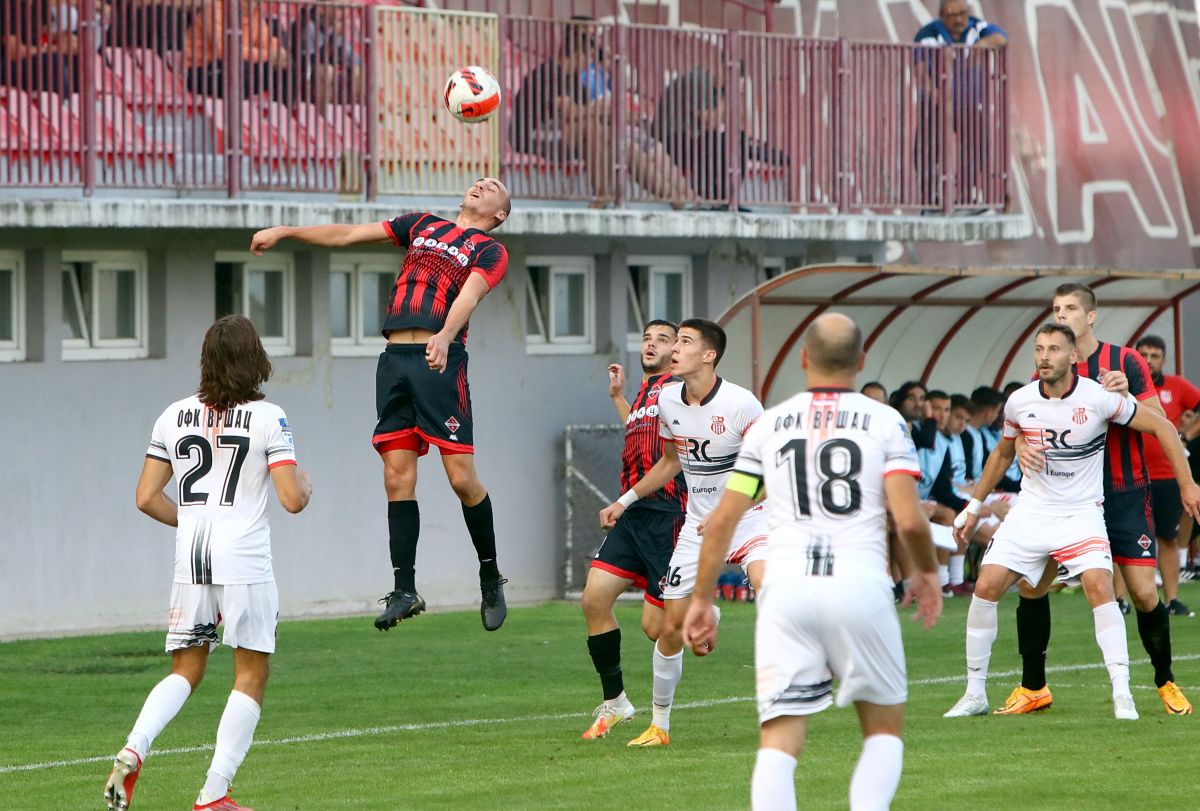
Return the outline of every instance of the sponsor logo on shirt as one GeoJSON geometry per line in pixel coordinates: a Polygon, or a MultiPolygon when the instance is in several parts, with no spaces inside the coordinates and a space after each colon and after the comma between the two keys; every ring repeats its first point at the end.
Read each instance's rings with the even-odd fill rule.
{"type": "Polygon", "coordinates": [[[462,251],[456,246],[448,244],[430,237],[418,236],[412,243],[412,247],[444,253],[451,257],[453,261],[457,261],[463,267],[467,266],[469,260],[466,250],[462,251]]]}
{"type": "Polygon", "coordinates": [[[294,441],[293,434],[286,419],[287,418],[279,418],[279,422],[284,438],[288,445],[294,446],[294,441]]]}

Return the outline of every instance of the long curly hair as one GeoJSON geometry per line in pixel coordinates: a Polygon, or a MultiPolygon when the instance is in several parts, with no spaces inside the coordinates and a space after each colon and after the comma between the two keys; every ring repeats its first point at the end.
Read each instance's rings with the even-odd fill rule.
{"type": "Polygon", "coordinates": [[[261,400],[265,397],[260,388],[272,375],[273,369],[253,323],[242,315],[228,315],[217,320],[206,332],[201,351],[201,382],[196,394],[204,404],[217,411],[223,411],[245,402],[261,400]]]}

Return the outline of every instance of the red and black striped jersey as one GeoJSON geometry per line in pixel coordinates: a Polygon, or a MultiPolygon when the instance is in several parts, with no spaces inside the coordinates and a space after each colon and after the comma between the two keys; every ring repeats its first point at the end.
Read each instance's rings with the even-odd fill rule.
{"type": "MultiPolygon", "coordinates": [[[[661,456],[666,440],[659,437],[659,399],[663,386],[673,380],[668,373],[650,377],[645,381],[631,404],[626,424],[626,434],[622,456],[621,491],[626,492],[645,476],[661,456]]],[[[649,496],[636,502],[631,508],[641,506],[664,510],[683,512],[686,508],[687,492],[682,471],[663,488],[649,496]]]]}
{"type": "MultiPolygon", "coordinates": [[[[1104,492],[1122,492],[1147,487],[1150,481],[1145,455],[1142,435],[1134,429],[1111,423],[1106,438],[1104,492]]],[[[1121,370],[1128,379],[1130,395],[1139,401],[1158,396],[1149,368],[1144,359],[1133,349],[1100,341],[1098,349],[1088,358],[1077,363],[1077,374],[1099,382],[1100,375],[1110,370],[1121,370]]]]}
{"type": "MultiPolygon", "coordinates": [[[[393,287],[382,330],[385,337],[391,330],[411,328],[426,329],[436,332],[440,330],[455,299],[471,273],[479,273],[492,290],[501,280],[507,271],[508,257],[505,248],[484,231],[472,228],[464,229],[451,222],[427,213],[409,213],[382,223],[395,245],[407,248],[400,272],[393,287]]],[[[453,339],[465,345],[468,328],[465,324],[453,339]]]]}

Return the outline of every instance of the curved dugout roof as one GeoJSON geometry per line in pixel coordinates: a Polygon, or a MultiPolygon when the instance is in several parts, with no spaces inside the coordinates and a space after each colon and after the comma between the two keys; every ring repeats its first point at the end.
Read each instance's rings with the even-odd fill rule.
{"type": "Polygon", "coordinates": [[[1028,380],[1033,367],[1033,332],[1049,319],[1053,289],[1067,281],[1083,282],[1095,289],[1099,304],[1096,332],[1102,339],[1128,345],[1144,334],[1156,333],[1165,339],[1178,374],[1182,363],[1181,300],[1200,289],[1200,270],[1145,271],[1071,268],[938,268],[892,265],[823,265],[796,269],[764,283],[740,299],[718,319],[730,337],[722,369],[731,379],[754,390],[766,405],[776,404],[805,386],[805,375],[800,366],[801,337],[812,320],[825,311],[838,311],[853,317],[863,331],[867,358],[860,382],[879,380],[891,391],[907,380],[922,380],[932,388],[967,393],[982,383],[1000,388],[1008,379],[1028,380]]]}

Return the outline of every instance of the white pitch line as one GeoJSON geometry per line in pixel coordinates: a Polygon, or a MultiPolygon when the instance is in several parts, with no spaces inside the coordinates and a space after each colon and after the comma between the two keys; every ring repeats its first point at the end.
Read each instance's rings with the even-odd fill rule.
{"type": "MultiPolygon", "coordinates": [[[[542,721],[556,721],[589,717],[590,713],[579,712],[505,718],[483,719],[468,719],[359,728],[274,739],[254,740],[253,747],[283,745],[418,731],[542,721]]],[[[112,754],[72,759],[0,766],[0,774],[16,773],[110,761],[112,754]]],[[[753,701],[751,696],[735,696],[676,704],[675,709],[695,709],[753,701]]],[[[152,751],[147,757],[157,757],[210,751],[215,747],[211,744],[152,751]]],[[[909,680],[910,686],[927,686],[959,682],[965,680],[965,675],[957,675],[909,680]]],[[[1047,667],[1047,673],[1065,673],[1105,668],[1101,662],[1047,667]]],[[[1022,675],[1020,669],[990,673],[988,678],[1003,678],[1022,675]]],[[[1200,659],[1200,653],[1174,657],[1174,661],[1188,661],[1200,659]]],[[[1148,659],[1131,660],[1130,665],[1150,664],[1148,659]]]]}
{"type": "MultiPolygon", "coordinates": [[[[591,717],[591,713],[567,713],[488,719],[466,719],[350,729],[275,739],[254,740],[253,747],[302,743],[390,734],[400,732],[431,730],[542,721],[556,721],[591,717]]],[[[110,761],[113,754],[72,759],[5,766],[0,766],[0,774],[31,771],[50,768],[63,767],[110,761]]],[[[747,695],[691,702],[675,705],[676,709],[701,708],[752,701],[747,695]]],[[[211,744],[173,748],[152,751],[147,757],[156,757],[210,751],[215,747],[211,744]]]]}

